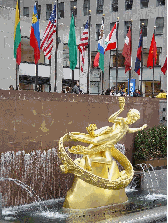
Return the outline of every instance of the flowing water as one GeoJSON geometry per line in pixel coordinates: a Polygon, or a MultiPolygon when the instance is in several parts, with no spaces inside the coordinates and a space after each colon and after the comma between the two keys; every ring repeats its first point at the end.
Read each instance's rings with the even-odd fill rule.
{"type": "MultiPolygon", "coordinates": [[[[56,149],[52,149],[47,151],[34,151],[26,155],[24,151],[15,153],[13,152],[8,152],[4,154],[1,154],[1,168],[0,181],[4,185],[0,188],[2,192],[2,219],[11,222],[23,223],[28,222],[38,223],[61,222],[59,223],[67,222],[67,219],[71,218],[71,214],[64,210],[63,207],[66,192],[70,187],[70,176],[61,173],[59,167],[59,163],[56,149]],[[29,201],[28,204],[23,204],[22,194],[26,191],[24,195],[25,201],[29,201]],[[12,191],[14,194],[14,191],[17,191],[13,199],[12,191]],[[12,182],[17,185],[16,189],[13,184],[10,185],[12,182]],[[20,180],[10,176],[20,177],[20,180]],[[12,198],[14,203],[8,203],[12,198]],[[29,197],[31,197],[31,201],[30,203],[29,197]],[[18,188],[24,189],[22,191],[18,188]]],[[[128,197],[128,202],[125,203],[121,214],[124,215],[153,208],[167,205],[167,186],[166,188],[161,185],[159,179],[160,172],[156,171],[151,167],[153,171],[149,171],[149,168],[145,165],[140,164],[144,175],[144,182],[145,186],[142,189],[136,188],[136,182],[134,178],[130,185],[125,190],[128,197]]],[[[92,211],[99,214],[100,208],[96,208],[92,211]]],[[[124,153],[125,149],[123,146],[121,149],[124,153]]],[[[86,216],[85,214],[76,217],[86,216]]],[[[76,155],[74,158],[78,158],[76,155]]]]}

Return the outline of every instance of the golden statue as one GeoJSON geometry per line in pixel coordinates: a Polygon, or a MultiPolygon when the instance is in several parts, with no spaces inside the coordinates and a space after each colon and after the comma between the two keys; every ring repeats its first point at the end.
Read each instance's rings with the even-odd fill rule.
{"type": "Polygon", "coordinates": [[[115,148],[115,144],[119,142],[127,132],[132,133],[142,130],[148,126],[146,124],[139,128],[129,128],[129,125],[137,121],[140,117],[139,111],[135,109],[130,109],[126,118],[118,117],[120,113],[124,110],[125,102],[125,97],[119,97],[119,101],[120,109],[109,117],[108,121],[114,123],[112,127],[106,126],[96,130],[97,126],[94,124],[90,124],[87,128],[88,134],[76,132],[72,132],[65,135],[59,140],[59,156],[63,164],[61,167],[62,171],[66,173],[73,173],[75,177],[73,185],[67,194],[64,204],[65,208],[79,209],[92,208],[113,204],[126,202],[128,198],[127,197],[124,189],[131,181],[134,174],[133,167],[125,155],[115,148]],[[90,144],[88,147],[82,146],[81,145],[73,146],[69,149],[69,152],[83,155],[83,157],[79,158],[74,161],[69,157],[64,148],[63,141],[74,140],[90,144]],[[124,170],[120,172],[116,163],[115,159],[123,166],[124,170]]]}

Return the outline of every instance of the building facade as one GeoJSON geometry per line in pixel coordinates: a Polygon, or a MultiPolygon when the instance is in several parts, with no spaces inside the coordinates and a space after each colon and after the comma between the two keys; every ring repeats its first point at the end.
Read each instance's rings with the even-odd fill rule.
{"type": "MultiPolygon", "coordinates": [[[[69,51],[68,44],[70,20],[72,12],[75,14],[76,38],[76,43],[79,44],[81,34],[84,26],[91,14],[90,41],[90,67],[89,78],[90,82],[89,89],[90,94],[100,94],[108,88],[116,85],[116,51],[107,51],[105,55],[104,77],[102,77],[100,68],[94,68],[93,63],[97,50],[99,33],[102,21],[102,17],[104,13],[104,32],[106,37],[119,16],[118,41],[118,51],[119,55],[118,68],[118,86],[123,85],[127,88],[128,83],[129,71],[125,75],[124,60],[122,53],[125,39],[131,20],[132,22],[132,63],[131,78],[136,80],[136,88],[140,88],[141,82],[141,77],[136,74],[134,70],[137,51],[139,40],[139,36],[141,24],[144,23],[143,40],[143,54],[144,62],[142,80],[142,88],[143,94],[147,96],[152,91],[153,75],[153,70],[147,67],[147,59],[154,29],[156,25],[155,35],[158,57],[156,66],[154,70],[154,81],[155,91],[162,89],[167,92],[167,73],[165,76],[161,71],[161,66],[163,65],[167,55],[167,4],[165,0],[110,0],[106,1],[102,0],[79,0],[75,1],[63,0],[58,0],[58,34],[59,40],[57,58],[57,92],[61,92],[63,88],[70,83],[72,76],[72,72],[69,67],[69,51]]],[[[1,28],[0,32],[1,56],[1,74],[0,89],[8,89],[9,85],[15,86],[16,80],[15,70],[16,66],[15,60],[13,56],[13,40],[15,17],[15,12],[16,0],[1,0],[0,14],[1,28]]],[[[35,69],[33,49],[29,43],[31,24],[31,18],[33,13],[34,1],[21,0],[20,3],[22,46],[22,62],[19,69],[18,82],[20,77],[20,83],[24,84],[24,79],[26,84],[30,83],[28,88],[34,89],[33,75],[35,77],[35,69]]],[[[49,91],[49,85],[51,85],[51,91],[54,91],[55,77],[55,48],[54,46],[51,62],[45,59],[42,51],[39,63],[39,76],[41,76],[41,83],[43,91],[49,91]]],[[[43,34],[47,25],[53,6],[53,1],[39,0],[38,5],[40,16],[40,38],[42,39],[43,34]]],[[[82,74],[80,70],[80,56],[78,50],[78,60],[76,68],[74,72],[74,79],[79,80],[83,92],[87,92],[88,54],[86,51],[85,68],[82,74]]]]}

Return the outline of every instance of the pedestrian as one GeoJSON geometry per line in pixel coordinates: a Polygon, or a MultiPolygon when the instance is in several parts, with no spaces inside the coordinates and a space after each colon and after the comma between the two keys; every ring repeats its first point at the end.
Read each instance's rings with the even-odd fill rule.
{"type": "Polygon", "coordinates": [[[80,94],[80,92],[79,81],[76,81],[74,82],[75,84],[73,88],[73,93],[80,94]]]}
{"type": "Polygon", "coordinates": [[[10,90],[14,90],[14,89],[13,85],[10,85],[9,88],[10,90]]]}
{"type": "Polygon", "coordinates": [[[66,89],[66,93],[70,93],[69,86],[67,86],[66,89]]]}
{"type": "Polygon", "coordinates": [[[111,90],[110,93],[111,96],[114,96],[115,93],[114,90],[111,90]]]}
{"type": "Polygon", "coordinates": [[[110,88],[108,88],[105,93],[105,95],[110,95],[110,88]]]}
{"type": "Polygon", "coordinates": [[[133,93],[133,97],[140,97],[141,96],[137,88],[133,93]]]}
{"type": "Polygon", "coordinates": [[[125,89],[123,89],[121,90],[120,91],[121,96],[126,96],[125,89]]]}

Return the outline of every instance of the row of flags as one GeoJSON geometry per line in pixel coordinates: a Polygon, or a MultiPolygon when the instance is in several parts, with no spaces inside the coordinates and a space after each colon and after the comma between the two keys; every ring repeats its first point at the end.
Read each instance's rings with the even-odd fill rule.
{"type": "MultiPolygon", "coordinates": [[[[39,59],[40,59],[40,50],[41,48],[44,53],[44,54],[48,60],[51,59],[52,50],[53,46],[53,35],[56,31],[56,5],[54,5],[53,10],[49,19],[49,21],[45,31],[40,45],[40,40],[39,21],[38,14],[36,6],[36,3],[34,6],[34,10],[32,18],[32,22],[30,36],[30,47],[31,45],[34,49],[34,58],[35,64],[37,64],[39,59]]],[[[16,59],[16,63],[19,65],[20,65],[21,59],[21,37],[20,24],[20,20],[18,4],[18,0],[17,0],[15,18],[14,37],[14,58],[16,59]]]]}
{"type": "MultiPolygon", "coordinates": [[[[117,41],[116,34],[117,24],[116,22],[111,31],[108,35],[104,43],[104,24],[102,24],[102,27],[100,33],[98,44],[98,52],[95,57],[94,62],[94,67],[98,67],[99,66],[104,73],[104,65],[102,61],[103,56],[107,50],[113,50],[117,48],[117,41]]],[[[132,53],[131,44],[131,30],[130,26],[125,40],[125,41],[122,54],[125,58],[125,63],[124,61],[125,69],[125,73],[131,69],[131,51],[132,53]]],[[[147,63],[147,67],[152,68],[153,66],[153,58],[154,60],[154,66],[156,65],[157,57],[157,50],[155,38],[155,37],[154,33],[153,35],[150,47],[149,52],[147,63]]],[[[142,28],[141,30],[139,40],[139,42],[135,64],[135,69],[134,69],[137,74],[140,75],[140,64],[142,60],[142,41],[143,43],[142,28]]],[[[165,74],[167,70],[167,56],[166,58],[163,67],[162,66],[161,71],[165,74]]]]}
{"type": "MultiPolygon", "coordinates": [[[[39,20],[36,5],[35,3],[32,19],[31,31],[30,36],[30,44],[34,49],[34,56],[35,64],[37,64],[40,57],[40,48],[43,52],[47,59],[51,59],[52,50],[53,46],[53,35],[56,31],[56,5],[54,5],[50,18],[42,39],[41,43],[40,45],[40,41],[39,20]]],[[[104,56],[105,52],[109,50],[113,50],[117,48],[117,40],[116,36],[117,28],[117,21],[114,25],[111,31],[105,39],[104,30],[104,22],[102,19],[102,23],[98,43],[98,52],[95,57],[94,62],[94,67],[100,67],[104,73],[104,56]]],[[[75,30],[74,19],[73,14],[72,14],[70,26],[69,39],[68,41],[69,53],[70,69],[74,70],[76,66],[77,62],[77,50],[75,30]]],[[[16,59],[16,63],[19,65],[21,61],[21,41],[20,20],[18,4],[18,0],[17,0],[15,17],[14,38],[14,58],[16,59]]],[[[85,53],[89,43],[88,41],[89,37],[88,21],[87,21],[79,43],[78,48],[81,54],[81,72],[83,72],[84,65],[85,59],[85,53]]],[[[125,73],[131,69],[131,50],[132,52],[131,45],[131,29],[129,28],[125,41],[123,50],[122,54],[125,58],[125,73]]],[[[154,60],[154,65],[156,65],[157,55],[157,50],[154,33],[153,35],[150,47],[149,52],[147,63],[147,67],[153,67],[153,58],[154,60]]],[[[140,64],[142,60],[142,43],[143,39],[142,32],[142,28],[141,30],[139,40],[139,42],[135,64],[135,72],[140,76],[140,64]]],[[[167,70],[167,56],[163,66],[160,70],[165,74],[167,70]]]]}

